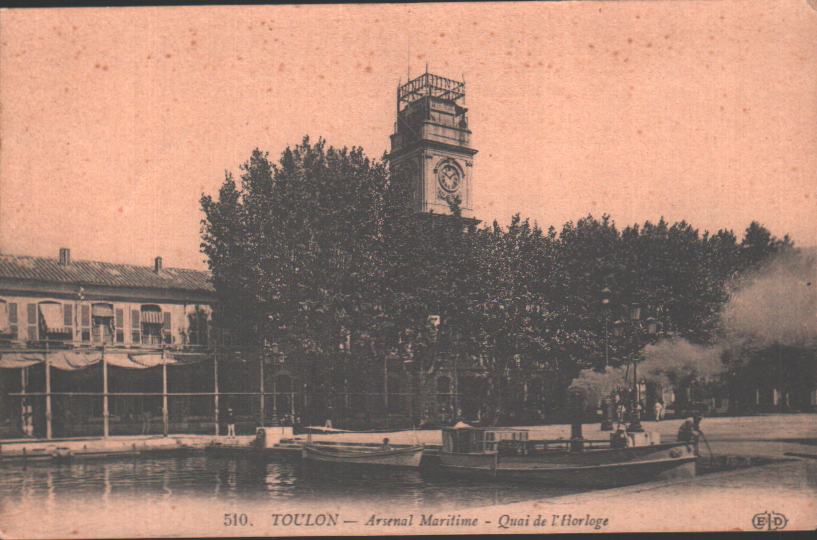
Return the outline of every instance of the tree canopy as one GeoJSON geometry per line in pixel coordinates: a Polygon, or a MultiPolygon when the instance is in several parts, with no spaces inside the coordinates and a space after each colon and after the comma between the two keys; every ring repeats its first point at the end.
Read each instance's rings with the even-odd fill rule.
{"type": "Polygon", "coordinates": [[[483,368],[489,378],[489,410],[502,409],[508,397],[502,393],[514,377],[527,377],[531,371],[546,373],[565,389],[583,368],[605,369],[605,334],[610,366],[622,366],[644,343],[610,338],[612,321],[626,317],[626,307],[636,302],[667,329],[697,345],[717,340],[720,313],[728,297],[728,285],[734,277],[757,267],[770,256],[793,247],[788,237],[777,239],[759,223],[750,223],[741,240],[731,231],[701,232],[688,223],[648,222],[619,229],[610,215],[588,216],[548,230],[516,214],[505,227],[496,222],[480,226],[461,219],[455,200],[451,216],[413,215],[410,211],[408,186],[390,180],[387,161],[369,159],[361,148],[339,149],[304,138],[301,144],[284,150],[276,162],[257,149],[241,167],[238,181],[228,172],[216,198],[203,194],[202,249],[207,256],[218,298],[216,324],[248,348],[272,347],[294,359],[312,382],[332,393],[330,370],[340,356],[362,378],[386,355],[394,355],[430,373],[444,357],[483,368]],[[610,304],[602,305],[601,290],[610,289],[610,304]]]}

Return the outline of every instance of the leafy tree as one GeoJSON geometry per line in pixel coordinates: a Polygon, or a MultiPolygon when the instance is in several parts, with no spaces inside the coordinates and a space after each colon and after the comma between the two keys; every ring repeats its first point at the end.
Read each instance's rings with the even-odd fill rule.
{"type": "MultiPolygon", "coordinates": [[[[599,379],[587,370],[605,371],[605,335],[633,302],[643,306],[643,316],[656,316],[666,328],[698,345],[719,339],[719,319],[733,280],[793,245],[788,238],[778,239],[756,221],[747,228],[740,243],[732,231],[702,232],[685,222],[648,222],[619,229],[610,216],[587,217],[545,230],[517,214],[504,227],[496,222],[482,226],[462,218],[458,200],[451,200],[451,216],[415,215],[410,207],[411,187],[390,177],[387,160],[372,160],[359,148],[339,149],[308,139],[283,151],[276,162],[257,149],[241,167],[238,181],[228,172],[216,198],[203,194],[202,249],[207,256],[218,300],[215,323],[244,346],[264,353],[274,344],[289,360],[307,393],[308,414],[318,420],[353,387],[372,396],[383,390],[383,370],[397,370],[415,392],[422,380],[454,365],[484,375],[483,417],[494,422],[514,422],[544,404],[525,399],[530,381],[549,380],[550,409],[563,402],[569,385],[583,371],[586,382],[599,379]],[[601,305],[601,289],[611,289],[610,304],[601,305]]],[[[647,340],[615,339],[608,335],[610,369],[621,367],[641,352],[647,340]]]]}

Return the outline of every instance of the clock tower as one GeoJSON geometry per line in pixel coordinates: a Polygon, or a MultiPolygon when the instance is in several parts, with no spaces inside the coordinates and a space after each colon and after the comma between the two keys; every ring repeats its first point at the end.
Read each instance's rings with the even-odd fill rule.
{"type": "Polygon", "coordinates": [[[465,94],[465,83],[431,74],[427,72],[397,88],[397,116],[394,133],[391,137],[390,167],[393,178],[408,184],[411,194],[411,204],[414,211],[421,214],[451,215],[450,203],[458,200],[463,217],[472,218],[472,184],[474,155],[478,152],[470,146],[471,131],[468,126],[467,110],[463,105],[465,94]]]}

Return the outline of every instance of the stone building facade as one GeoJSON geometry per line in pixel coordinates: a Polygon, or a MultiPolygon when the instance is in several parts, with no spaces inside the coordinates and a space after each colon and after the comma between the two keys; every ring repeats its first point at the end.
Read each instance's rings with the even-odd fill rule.
{"type": "MultiPolygon", "coordinates": [[[[178,394],[194,386],[195,372],[212,359],[213,351],[210,334],[213,293],[207,272],[165,267],[158,256],[151,267],[91,261],[71,261],[70,249],[62,248],[58,258],[0,255],[0,437],[35,436],[44,438],[123,433],[166,431],[170,428],[169,382],[178,394]]],[[[173,397],[174,421],[195,417],[193,404],[200,396],[173,397]]]]}

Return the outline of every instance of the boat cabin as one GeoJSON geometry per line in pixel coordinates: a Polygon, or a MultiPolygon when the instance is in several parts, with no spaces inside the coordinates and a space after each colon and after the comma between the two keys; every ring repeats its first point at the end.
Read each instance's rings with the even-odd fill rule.
{"type": "MultiPolygon", "coordinates": [[[[530,439],[530,430],[507,428],[478,428],[465,425],[459,425],[449,428],[444,428],[442,432],[443,440],[442,453],[495,454],[502,456],[525,456],[568,452],[571,447],[571,441],[566,439],[545,440],[541,439],[530,439]]],[[[582,442],[586,448],[597,446],[600,442],[609,448],[609,441],[590,441],[586,440],[582,442]]]]}
{"type": "Polygon", "coordinates": [[[502,442],[519,443],[524,443],[528,441],[528,430],[493,428],[478,428],[460,425],[442,429],[443,444],[442,451],[446,453],[494,453],[499,451],[500,446],[504,447],[508,446],[502,442]]]}
{"type": "MultiPolygon", "coordinates": [[[[615,447],[611,439],[599,440],[581,439],[574,441],[567,439],[543,439],[531,438],[531,430],[507,428],[478,428],[462,423],[442,430],[442,453],[495,454],[502,456],[522,456],[561,453],[571,451],[606,449],[615,447]]],[[[656,433],[644,433],[628,434],[621,447],[648,446],[660,443],[660,436],[656,433]]]]}

